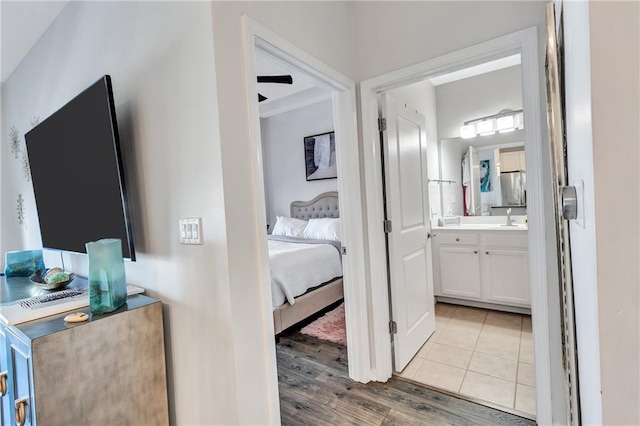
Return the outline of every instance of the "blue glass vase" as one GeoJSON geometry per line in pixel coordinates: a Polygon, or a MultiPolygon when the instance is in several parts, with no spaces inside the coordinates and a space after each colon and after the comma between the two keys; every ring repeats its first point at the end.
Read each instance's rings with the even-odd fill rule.
{"type": "Polygon", "coordinates": [[[45,269],[42,250],[27,250],[23,251],[16,251],[6,252],[5,257],[5,275],[8,277],[28,277],[40,269],[45,269]]]}
{"type": "Polygon", "coordinates": [[[89,272],[88,276],[90,301],[90,309],[92,313],[107,313],[116,310],[126,302],[127,296],[125,271],[122,253],[122,244],[120,239],[103,239],[98,241],[85,243],[89,262],[89,272]]]}

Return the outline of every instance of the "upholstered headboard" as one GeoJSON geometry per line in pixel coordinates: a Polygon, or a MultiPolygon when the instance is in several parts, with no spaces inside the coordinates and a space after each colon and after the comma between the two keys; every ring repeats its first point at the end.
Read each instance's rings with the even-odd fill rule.
{"type": "Polygon", "coordinates": [[[326,192],[321,194],[309,201],[294,201],[290,203],[291,217],[304,220],[319,218],[339,218],[338,193],[334,191],[332,192],[326,192]]]}

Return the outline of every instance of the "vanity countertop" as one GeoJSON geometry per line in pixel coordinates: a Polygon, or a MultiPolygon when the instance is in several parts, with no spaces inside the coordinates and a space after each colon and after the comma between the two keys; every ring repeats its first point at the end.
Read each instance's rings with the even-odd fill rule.
{"type": "Polygon", "coordinates": [[[507,226],[502,224],[461,224],[459,225],[436,226],[432,227],[433,230],[444,231],[489,231],[512,232],[524,232],[528,231],[528,226],[525,224],[515,224],[511,226],[507,226]]]}

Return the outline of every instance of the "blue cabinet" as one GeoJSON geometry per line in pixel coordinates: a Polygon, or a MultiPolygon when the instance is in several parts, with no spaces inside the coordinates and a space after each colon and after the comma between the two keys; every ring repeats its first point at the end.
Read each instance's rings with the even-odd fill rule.
{"type": "Polygon", "coordinates": [[[4,326],[0,324],[0,391],[1,396],[0,413],[0,425],[10,425],[13,414],[11,403],[12,400],[9,391],[10,386],[9,381],[9,364],[8,360],[9,348],[7,344],[6,333],[4,326]]]}
{"type": "Polygon", "coordinates": [[[33,372],[31,361],[31,348],[28,340],[22,340],[15,332],[12,328],[5,329],[6,339],[6,344],[8,351],[8,390],[9,410],[11,414],[9,417],[10,423],[5,424],[13,424],[29,426],[33,424],[32,420],[35,416],[35,399],[32,394],[33,372]]]}

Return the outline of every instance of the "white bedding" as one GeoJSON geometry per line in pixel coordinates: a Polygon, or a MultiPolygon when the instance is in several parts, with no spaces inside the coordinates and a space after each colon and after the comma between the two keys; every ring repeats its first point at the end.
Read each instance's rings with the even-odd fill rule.
{"type": "Polygon", "coordinates": [[[330,244],[303,244],[268,240],[272,290],[272,304],[274,309],[287,301],[291,304],[295,303],[294,298],[305,293],[309,289],[338,277],[342,276],[342,265],[340,255],[334,246],[330,244]]]}

